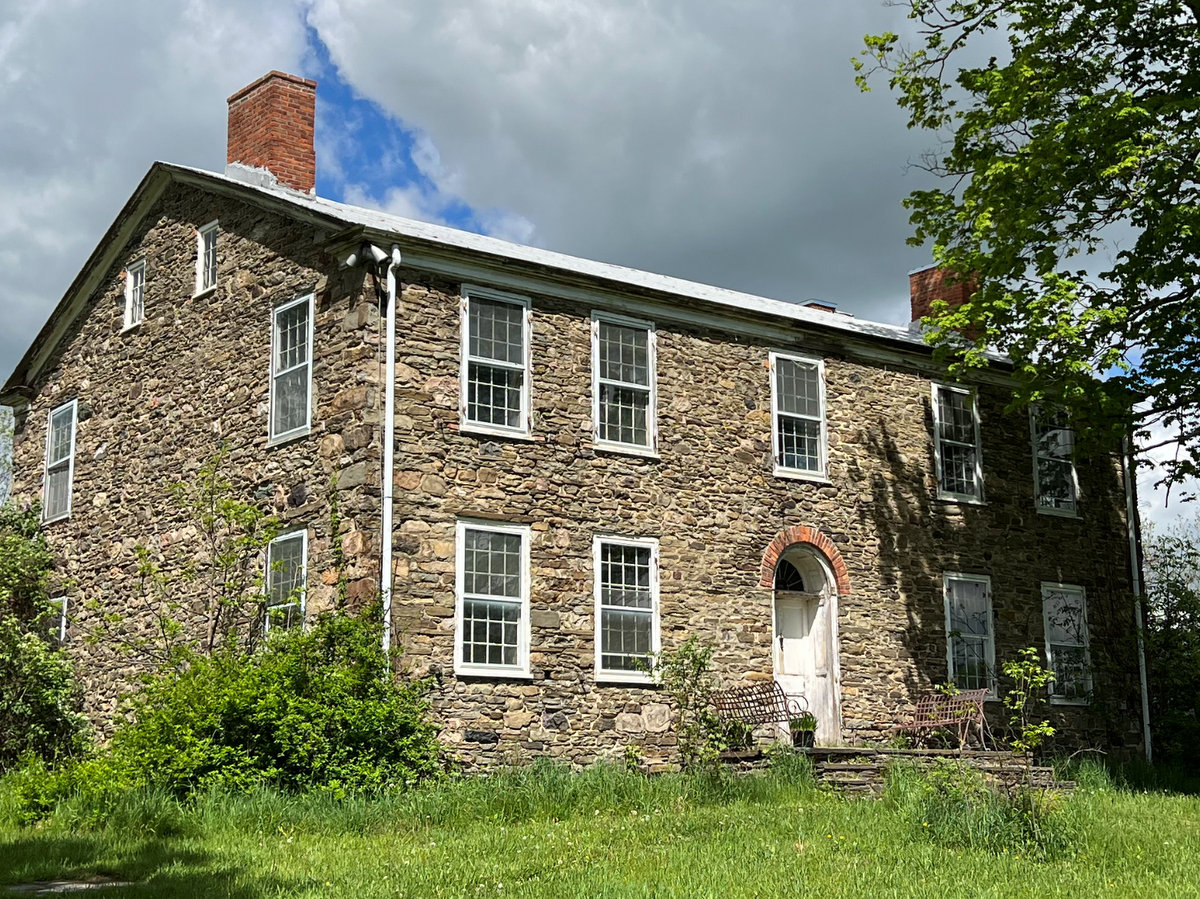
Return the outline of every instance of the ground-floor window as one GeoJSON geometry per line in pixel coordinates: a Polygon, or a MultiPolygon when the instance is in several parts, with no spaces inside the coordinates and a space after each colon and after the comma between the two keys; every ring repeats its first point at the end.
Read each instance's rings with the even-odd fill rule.
{"type": "Polygon", "coordinates": [[[1047,661],[1055,676],[1050,689],[1051,698],[1060,702],[1087,703],[1090,699],[1092,688],[1088,642],[1085,593],[1082,587],[1055,583],[1042,583],[1042,592],[1047,661]]]}
{"type": "Polygon", "coordinates": [[[509,524],[459,521],[457,528],[456,553],[456,628],[455,671],[460,674],[525,676],[530,673],[529,646],[529,550],[530,532],[529,527],[509,524]]]}
{"type": "Polygon", "coordinates": [[[657,540],[599,536],[594,540],[594,580],[596,619],[596,675],[606,680],[649,681],[653,654],[659,650],[658,593],[658,549],[657,540]]]}
{"type": "Polygon", "coordinates": [[[990,694],[995,695],[995,654],[990,577],[946,572],[944,576],[944,590],[947,642],[948,680],[961,689],[987,689],[990,694]]]}

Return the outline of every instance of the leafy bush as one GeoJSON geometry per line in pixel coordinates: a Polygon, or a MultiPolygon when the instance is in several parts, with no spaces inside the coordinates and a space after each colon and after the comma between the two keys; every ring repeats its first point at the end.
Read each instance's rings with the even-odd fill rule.
{"type": "Polygon", "coordinates": [[[692,635],[675,649],[660,652],[654,660],[653,673],[673,707],[676,718],[676,732],[682,767],[686,770],[717,764],[720,752],[726,748],[729,735],[724,724],[717,716],[711,705],[711,697],[718,683],[712,669],[713,648],[705,645],[696,637],[692,635]]]}
{"type": "Polygon", "coordinates": [[[52,761],[78,754],[86,744],[86,720],[78,711],[80,698],[70,659],[51,637],[46,619],[48,613],[47,582],[53,559],[41,533],[37,506],[25,509],[0,507],[0,772],[7,770],[28,753],[52,761]]]}
{"type": "Polygon", "coordinates": [[[129,780],[156,784],[179,796],[219,785],[240,789],[264,782],[289,790],[322,789],[337,793],[390,790],[436,774],[442,769],[435,728],[426,720],[425,683],[397,683],[381,646],[378,608],[368,608],[356,616],[324,615],[310,629],[276,632],[261,651],[247,656],[230,649],[194,658],[183,670],[164,670],[132,698],[130,721],[116,729],[109,752],[114,765],[129,772],[129,780]]]}
{"type": "Polygon", "coordinates": [[[1003,792],[990,785],[981,772],[953,759],[937,759],[932,767],[922,769],[912,765],[895,765],[888,773],[886,800],[905,817],[918,838],[957,848],[978,849],[996,854],[1020,854],[1046,859],[1069,853],[1077,840],[1077,828],[1055,794],[1024,788],[1011,792],[1003,792]]]}

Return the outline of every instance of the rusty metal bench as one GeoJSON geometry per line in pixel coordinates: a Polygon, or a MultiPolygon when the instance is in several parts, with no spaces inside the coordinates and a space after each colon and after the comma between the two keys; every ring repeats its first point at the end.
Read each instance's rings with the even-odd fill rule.
{"type": "Polygon", "coordinates": [[[913,733],[915,739],[938,730],[953,729],[957,733],[960,750],[966,746],[968,733],[974,728],[978,735],[981,747],[986,749],[987,744],[986,737],[987,726],[984,711],[984,701],[987,695],[987,689],[963,690],[955,694],[931,693],[922,695],[917,698],[914,712],[910,720],[897,726],[896,731],[913,733]]]}
{"type": "Polygon", "coordinates": [[[787,695],[779,684],[773,680],[768,683],[761,683],[714,692],[710,700],[719,718],[729,721],[738,721],[750,727],[771,723],[786,723],[807,711],[807,703],[803,696],[792,697],[787,695]]]}

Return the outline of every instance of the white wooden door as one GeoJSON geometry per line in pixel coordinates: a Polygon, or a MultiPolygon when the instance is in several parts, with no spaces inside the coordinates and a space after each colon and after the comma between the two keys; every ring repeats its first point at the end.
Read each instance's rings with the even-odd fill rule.
{"type": "Polygon", "coordinates": [[[829,601],[824,595],[783,591],[777,591],[775,598],[775,620],[774,663],[776,680],[788,695],[804,695],[808,708],[817,718],[817,742],[825,745],[839,740],[840,729],[836,716],[830,661],[829,601]]]}

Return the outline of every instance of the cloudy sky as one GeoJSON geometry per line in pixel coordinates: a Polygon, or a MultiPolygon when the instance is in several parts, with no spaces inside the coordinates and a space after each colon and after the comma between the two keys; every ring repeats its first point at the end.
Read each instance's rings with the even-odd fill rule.
{"type": "Polygon", "coordinates": [[[906,273],[929,262],[928,251],[905,246],[909,230],[900,199],[925,182],[908,164],[932,144],[930,136],[910,132],[883,84],[866,96],[856,89],[850,62],[866,32],[908,30],[901,10],[876,0],[742,0],[735,4],[632,0],[188,0],[120,0],[0,0],[0,322],[0,377],[7,376],[111,220],[155,159],[222,171],[224,167],[226,97],[271,68],[318,79],[318,193],[570,253],[789,300],[822,298],[857,316],[901,324],[909,320],[906,273]]]}

